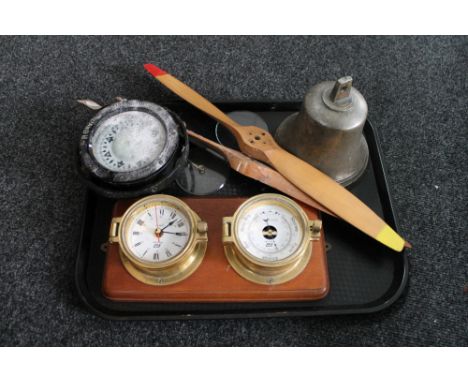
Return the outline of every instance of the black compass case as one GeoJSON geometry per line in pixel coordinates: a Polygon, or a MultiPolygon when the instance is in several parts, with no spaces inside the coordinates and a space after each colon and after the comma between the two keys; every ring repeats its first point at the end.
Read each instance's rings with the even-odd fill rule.
{"type": "Polygon", "coordinates": [[[189,150],[189,142],[185,122],[175,113],[167,108],[150,102],[135,100],[123,100],[103,108],[92,118],[83,131],[77,152],[76,167],[80,177],[89,188],[98,194],[107,198],[116,199],[139,197],[151,194],[157,193],[171,185],[182,169],[186,167],[189,150]],[[113,172],[100,165],[93,155],[93,149],[90,142],[101,122],[110,117],[128,111],[142,111],[150,114],[160,120],[168,132],[167,140],[173,144],[173,148],[169,150],[164,150],[161,156],[157,158],[143,168],[132,172],[113,172]]]}

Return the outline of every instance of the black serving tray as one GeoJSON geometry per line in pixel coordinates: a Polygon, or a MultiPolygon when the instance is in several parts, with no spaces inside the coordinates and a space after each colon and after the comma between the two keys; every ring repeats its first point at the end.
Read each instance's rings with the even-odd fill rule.
{"type": "MultiPolygon", "coordinates": [[[[328,250],[327,254],[330,280],[330,291],[327,297],[318,301],[300,302],[230,303],[168,303],[116,302],[103,297],[101,286],[105,256],[102,245],[106,243],[114,200],[108,199],[88,191],[82,219],[81,238],[77,253],[76,272],[76,284],[79,295],[87,307],[97,315],[113,319],[173,319],[306,316],[370,313],[383,310],[395,302],[405,291],[408,278],[408,260],[405,252],[399,253],[394,252],[342,221],[323,215],[323,222],[328,250]]],[[[363,130],[369,147],[369,163],[362,177],[347,188],[369,206],[398,232],[398,228],[390,197],[377,134],[368,120],[363,130]]],[[[300,103],[232,103],[217,103],[220,109],[226,112],[237,110],[249,110],[257,113],[267,122],[272,134],[285,117],[299,109],[300,103]]],[[[213,140],[216,122],[186,103],[165,104],[186,122],[189,128],[213,140]]],[[[267,187],[232,171],[227,184],[215,196],[248,196],[273,190],[267,187]]],[[[179,196],[184,194],[175,185],[164,192],[179,196]]]]}

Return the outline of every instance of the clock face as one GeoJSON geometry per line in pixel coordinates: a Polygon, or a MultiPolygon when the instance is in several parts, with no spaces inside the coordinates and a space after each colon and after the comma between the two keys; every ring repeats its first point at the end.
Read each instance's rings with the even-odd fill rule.
{"type": "Polygon", "coordinates": [[[175,258],[184,250],[188,243],[191,233],[191,225],[190,220],[186,213],[177,206],[171,204],[154,201],[146,204],[137,210],[131,215],[126,236],[126,243],[132,256],[142,262],[156,264],[171,260],[175,258]]]}
{"type": "Polygon", "coordinates": [[[115,172],[128,172],[138,170],[146,166],[158,158],[161,154],[166,144],[167,136],[165,128],[159,119],[152,115],[143,111],[134,110],[115,114],[104,120],[99,125],[90,142],[94,158],[100,165],[108,170],[115,172]]]}
{"type": "Polygon", "coordinates": [[[299,224],[296,215],[287,208],[275,203],[268,204],[263,203],[254,206],[240,215],[237,225],[237,234],[238,240],[241,245],[248,254],[258,260],[269,263],[285,259],[292,255],[297,251],[304,239],[304,231],[299,224]]]}

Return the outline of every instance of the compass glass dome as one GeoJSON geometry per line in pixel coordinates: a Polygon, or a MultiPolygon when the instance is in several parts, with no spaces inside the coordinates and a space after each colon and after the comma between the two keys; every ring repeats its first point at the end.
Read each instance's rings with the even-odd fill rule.
{"type": "Polygon", "coordinates": [[[101,122],[98,130],[91,140],[91,145],[95,159],[103,167],[114,172],[125,172],[137,170],[146,166],[156,158],[159,157],[165,146],[167,137],[166,131],[159,119],[152,115],[143,111],[128,111],[113,115],[101,122]]]}

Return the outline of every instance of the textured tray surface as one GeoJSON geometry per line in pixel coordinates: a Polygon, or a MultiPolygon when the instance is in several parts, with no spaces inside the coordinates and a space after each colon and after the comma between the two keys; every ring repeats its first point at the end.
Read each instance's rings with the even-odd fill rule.
{"type": "MultiPolygon", "coordinates": [[[[330,283],[330,292],[324,300],[307,302],[269,303],[221,303],[217,304],[189,303],[162,304],[152,303],[131,303],[113,302],[104,298],[101,292],[101,282],[104,257],[100,249],[106,238],[113,202],[90,193],[83,225],[82,243],[78,252],[77,273],[77,282],[80,293],[89,306],[99,314],[115,318],[174,318],[188,315],[204,317],[278,315],[313,315],[359,313],[378,311],[391,305],[402,293],[406,284],[408,267],[405,253],[398,254],[386,248],[343,222],[324,216],[323,221],[327,243],[329,244],[328,259],[330,283]]],[[[370,161],[362,177],[348,188],[381,216],[391,225],[396,226],[384,174],[376,134],[368,121],[364,129],[370,152],[370,161]]],[[[255,111],[264,118],[273,132],[285,117],[298,109],[298,104],[232,104],[221,104],[222,110],[248,110],[255,111]]],[[[249,196],[264,192],[272,192],[269,188],[231,171],[228,183],[216,194],[228,196],[249,196]]],[[[187,123],[190,128],[214,140],[214,122],[189,106],[182,104],[167,105],[179,114],[187,123]]],[[[176,195],[182,195],[181,191],[175,187],[166,192],[176,195]]]]}

